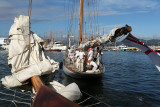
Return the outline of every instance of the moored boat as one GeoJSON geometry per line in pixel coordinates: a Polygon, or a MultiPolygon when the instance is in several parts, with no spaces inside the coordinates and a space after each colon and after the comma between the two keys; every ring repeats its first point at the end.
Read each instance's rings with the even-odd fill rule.
{"type": "MultiPolygon", "coordinates": [[[[63,69],[64,73],[72,77],[79,78],[86,77],[84,78],[93,77],[93,78],[100,77],[105,71],[105,67],[103,63],[102,62],[102,44],[110,42],[114,42],[116,38],[124,34],[126,34],[132,30],[130,26],[126,25],[125,27],[120,28],[116,28],[112,30],[109,34],[106,34],[100,37],[98,37],[95,39],[92,38],[87,40],[82,41],[83,19],[83,0],[80,0],[80,9],[79,26],[79,44],[78,49],[81,50],[82,50],[81,55],[84,51],[85,54],[88,54],[86,58],[86,55],[84,58],[84,56],[80,58],[75,58],[73,51],[72,53],[69,53],[75,49],[73,48],[68,50],[67,57],[64,59],[63,64],[63,69]],[[97,53],[95,59],[92,57],[90,57],[92,52],[92,56],[94,51],[95,52],[97,53]],[[88,49],[88,53],[86,52],[88,49]],[[92,50],[93,52],[90,51],[92,50]]],[[[80,55],[78,56],[80,57],[80,55]]]]}
{"type": "MultiPolygon", "coordinates": [[[[75,62],[75,60],[73,56],[71,64],[69,60],[71,59],[68,56],[67,54],[67,56],[63,62],[63,69],[64,73],[72,77],[79,78],[87,78],[91,77],[94,78],[99,77],[105,72],[105,68],[103,64],[100,62],[101,58],[101,54],[99,52],[99,59],[97,59],[97,61],[98,63],[94,62],[96,61],[92,61],[92,62],[95,66],[96,69],[90,69],[86,67],[87,65],[87,60],[89,59],[85,60],[84,60],[76,58],[76,60],[81,60],[78,63],[78,68],[77,66],[75,62]]],[[[82,29],[83,25],[83,0],[80,0],[80,10],[79,25],[79,42],[81,45],[82,41],[82,36],[83,32],[82,34],[83,30],[82,32],[83,27],[82,29]]],[[[78,45],[78,49],[82,49],[85,53],[86,49],[84,48],[80,48],[78,45]]]]}
{"type": "Polygon", "coordinates": [[[116,47],[117,52],[118,51],[127,51],[128,49],[128,47],[123,44],[116,47]]]}
{"type": "Polygon", "coordinates": [[[61,42],[57,41],[58,42],[55,42],[51,45],[48,46],[44,49],[47,51],[56,51],[57,52],[66,51],[67,47],[68,46],[63,45],[61,42]]]}

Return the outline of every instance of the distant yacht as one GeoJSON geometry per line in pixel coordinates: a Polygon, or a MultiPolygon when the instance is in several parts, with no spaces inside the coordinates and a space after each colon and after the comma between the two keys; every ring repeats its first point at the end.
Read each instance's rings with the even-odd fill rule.
{"type": "Polygon", "coordinates": [[[67,47],[68,46],[63,45],[60,41],[56,41],[52,44],[48,45],[45,49],[47,51],[58,51],[58,52],[62,51],[66,51],[67,47]]]}
{"type": "Polygon", "coordinates": [[[8,50],[9,46],[9,39],[7,38],[0,38],[0,50],[8,50]]]}
{"type": "Polygon", "coordinates": [[[122,44],[122,45],[117,46],[116,49],[118,51],[127,51],[128,49],[128,47],[127,46],[122,44]]]}

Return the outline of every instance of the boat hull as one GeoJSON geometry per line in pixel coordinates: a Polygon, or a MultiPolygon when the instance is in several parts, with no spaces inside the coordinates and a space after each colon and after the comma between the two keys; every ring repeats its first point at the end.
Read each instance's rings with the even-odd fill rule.
{"type": "Polygon", "coordinates": [[[101,72],[94,72],[90,73],[86,72],[76,72],[70,68],[68,67],[64,64],[63,66],[63,70],[65,74],[71,77],[76,78],[97,78],[102,76],[102,75],[105,71],[105,67],[103,67],[103,71],[101,72]]]}

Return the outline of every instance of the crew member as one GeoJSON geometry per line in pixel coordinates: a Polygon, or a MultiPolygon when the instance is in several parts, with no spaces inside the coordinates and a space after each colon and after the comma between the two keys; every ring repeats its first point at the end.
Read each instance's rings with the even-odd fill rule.
{"type": "Polygon", "coordinates": [[[88,53],[87,60],[89,64],[92,59],[93,61],[93,49],[91,48],[88,49],[88,53]]]}
{"type": "Polygon", "coordinates": [[[83,50],[84,49],[80,49],[79,56],[79,66],[78,67],[81,72],[84,71],[84,66],[85,54],[83,50]]]}
{"type": "Polygon", "coordinates": [[[75,65],[77,69],[79,64],[80,59],[79,58],[79,51],[80,50],[76,49],[75,54],[75,65]]]}

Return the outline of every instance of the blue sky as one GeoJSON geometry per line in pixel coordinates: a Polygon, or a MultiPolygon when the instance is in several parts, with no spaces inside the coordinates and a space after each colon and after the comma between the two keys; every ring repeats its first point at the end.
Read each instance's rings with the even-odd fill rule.
{"type": "MultiPolygon", "coordinates": [[[[85,16],[84,20],[86,20],[86,25],[84,25],[84,29],[86,29],[86,32],[91,32],[91,27],[93,33],[98,32],[99,34],[108,33],[112,29],[116,27],[121,27],[127,24],[133,27],[132,34],[139,38],[150,39],[160,39],[160,0],[89,0],[84,0],[84,16],[85,16]],[[87,4],[88,1],[90,2],[89,7],[87,4]],[[91,23],[90,21],[91,18],[91,23]]],[[[31,30],[42,36],[50,29],[53,32],[58,32],[67,33],[71,31],[76,35],[78,35],[78,28],[79,6],[79,0],[33,0],[31,22],[31,30]],[[71,26],[72,23],[72,28],[71,26]]],[[[21,14],[28,15],[28,0],[0,0],[0,37],[7,36],[10,28],[14,21],[14,17],[18,16],[21,14]]]]}

